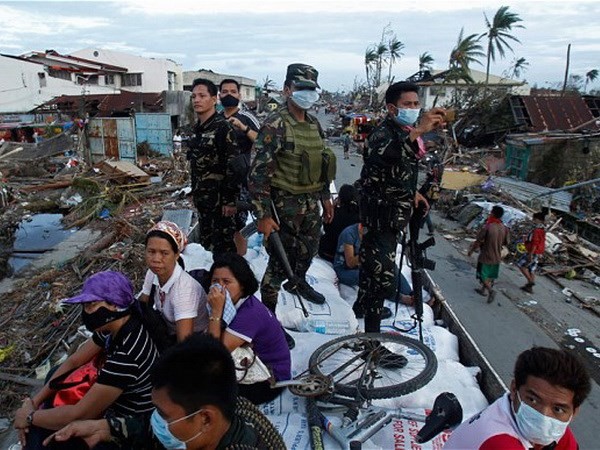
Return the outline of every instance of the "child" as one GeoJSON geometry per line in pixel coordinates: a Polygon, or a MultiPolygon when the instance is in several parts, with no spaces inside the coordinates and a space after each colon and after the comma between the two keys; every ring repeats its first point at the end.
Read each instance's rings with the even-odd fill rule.
{"type": "Polygon", "coordinates": [[[521,289],[528,293],[533,293],[533,287],[535,284],[535,277],[534,273],[538,265],[539,255],[543,254],[545,250],[545,237],[546,235],[544,227],[545,217],[548,211],[546,210],[533,214],[533,219],[535,226],[533,230],[527,235],[524,241],[526,249],[526,253],[518,260],[517,265],[528,281],[521,289]]]}

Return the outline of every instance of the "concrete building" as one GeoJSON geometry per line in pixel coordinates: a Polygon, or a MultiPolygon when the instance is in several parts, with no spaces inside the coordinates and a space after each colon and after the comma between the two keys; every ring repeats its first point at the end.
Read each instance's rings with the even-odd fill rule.
{"type": "MultiPolygon", "coordinates": [[[[442,106],[449,104],[455,96],[469,89],[481,89],[482,93],[486,87],[485,82],[486,76],[485,72],[470,69],[469,72],[472,82],[466,82],[465,80],[451,81],[445,79],[452,73],[448,70],[425,70],[417,73],[406,79],[417,84],[421,87],[421,101],[424,108],[429,109],[435,105],[442,106]]],[[[529,95],[531,88],[526,82],[518,80],[514,80],[490,74],[487,89],[501,93],[517,95],[529,95]]]]}
{"type": "Polygon", "coordinates": [[[256,102],[256,80],[237,75],[232,75],[216,73],[210,70],[201,69],[197,71],[187,71],[183,72],[184,86],[184,90],[191,91],[191,87],[194,79],[199,78],[204,78],[210,80],[218,86],[222,80],[227,78],[236,80],[240,85],[241,97],[243,102],[247,104],[256,102]]]}
{"type": "Polygon", "coordinates": [[[126,73],[116,74],[105,83],[120,89],[135,92],[148,92],[179,91],[183,90],[183,78],[181,65],[169,59],[157,58],[147,58],[116,51],[96,48],[87,48],[72,53],[70,56],[81,58],[101,64],[122,67],[126,69],[126,73]]]}
{"type": "Polygon", "coordinates": [[[59,71],[55,70],[45,61],[30,61],[21,57],[6,55],[0,55],[0,93],[0,113],[27,113],[55,97],[62,95],[82,95],[115,93],[119,91],[112,87],[107,87],[99,85],[78,84],[77,72],[59,71]],[[54,76],[59,72],[63,72],[69,75],[70,79],[54,76]]]}

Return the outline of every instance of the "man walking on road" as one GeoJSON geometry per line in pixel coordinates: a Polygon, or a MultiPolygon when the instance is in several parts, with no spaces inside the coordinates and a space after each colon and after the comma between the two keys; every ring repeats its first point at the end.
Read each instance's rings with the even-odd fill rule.
{"type": "MultiPolygon", "coordinates": [[[[292,269],[300,280],[298,284],[285,286],[287,291],[296,293],[309,301],[319,304],[326,302],[324,296],[312,288],[304,278],[318,249],[322,222],[318,203],[323,205],[323,219],[327,224],[333,219],[333,208],[329,188],[330,183],[335,177],[335,156],[331,150],[325,147],[320,126],[316,118],[307,112],[319,98],[317,80],[318,72],[311,66],[304,64],[292,64],[288,68],[283,92],[287,99],[286,103],[265,120],[255,143],[256,156],[253,162],[249,182],[249,187],[258,220],[257,226],[267,242],[271,231],[279,231],[292,269]]],[[[287,276],[282,261],[274,254],[271,245],[266,245],[270,257],[261,285],[261,298],[266,307],[275,312],[280,287],[287,276]]],[[[288,345],[294,345],[288,334],[288,345]]]]}
{"type": "Polygon", "coordinates": [[[194,81],[192,87],[192,102],[198,121],[194,127],[195,136],[189,143],[188,157],[191,167],[192,192],[195,205],[198,211],[199,239],[204,248],[216,255],[225,252],[236,252],[233,236],[236,228],[235,222],[236,202],[239,195],[240,187],[232,172],[231,161],[240,154],[232,125],[222,116],[216,113],[217,87],[211,81],[199,78],[194,81]]]}
{"type": "Polygon", "coordinates": [[[455,429],[444,446],[444,450],[576,450],[580,447],[568,425],[577,414],[581,405],[591,390],[591,381],[586,369],[579,359],[567,351],[541,347],[535,347],[519,354],[514,371],[514,378],[510,387],[510,392],[501,397],[485,409],[455,429]]]}
{"type": "Polygon", "coordinates": [[[500,265],[502,257],[501,253],[503,245],[508,245],[509,237],[508,229],[501,220],[504,213],[504,209],[497,205],[492,207],[491,212],[485,224],[479,232],[476,239],[471,246],[468,252],[468,256],[471,256],[474,251],[478,249],[480,251],[477,264],[477,277],[480,281],[482,287],[474,289],[481,295],[485,296],[487,291],[487,302],[492,303],[495,297],[496,293],[493,288],[494,281],[498,278],[500,265]]]}
{"type": "MultiPolygon", "coordinates": [[[[256,139],[260,125],[257,119],[252,113],[240,109],[239,105],[241,100],[240,87],[239,83],[233,79],[225,79],[221,81],[219,88],[219,94],[221,103],[224,108],[223,115],[234,128],[238,146],[241,154],[233,160],[233,165],[232,169],[235,176],[239,177],[241,182],[241,188],[239,200],[243,203],[250,202],[247,179],[251,161],[251,151],[253,144],[256,139]]],[[[234,235],[234,239],[238,254],[242,256],[247,252],[247,244],[245,240],[241,235],[239,231],[245,226],[248,216],[248,211],[242,211],[238,210],[236,213],[236,231],[234,235]]]]}
{"type": "Polygon", "coordinates": [[[422,202],[425,212],[428,208],[426,200],[416,189],[419,159],[425,155],[425,146],[420,136],[444,124],[445,109],[435,108],[423,114],[418,125],[415,125],[421,111],[417,85],[400,81],[391,85],[386,92],[387,117],[369,136],[360,180],[361,188],[360,208],[361,222],[364,226],[364,234],[360,251],[359,293],[353,308],[357,318],[365,317],[365,332],[379,332],[384,300],[393,296],[396,281],[395,255],[399,236],[409,221],[413,207],[422,202]]]}

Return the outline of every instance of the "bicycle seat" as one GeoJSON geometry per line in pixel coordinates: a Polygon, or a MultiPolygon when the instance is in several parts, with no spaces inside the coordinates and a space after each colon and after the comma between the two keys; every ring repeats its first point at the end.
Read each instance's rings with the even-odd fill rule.
{"type": "Polygon", "coordinates": [[[462,422],[463,412],[461,405],[455,395],[449,392],[443,392],[435,400],[431,413],[427,418],[424,425],[418,433],[416,437],[416,443],[423,443],[428,441],[444,430],[459,424],[462,422]]]}

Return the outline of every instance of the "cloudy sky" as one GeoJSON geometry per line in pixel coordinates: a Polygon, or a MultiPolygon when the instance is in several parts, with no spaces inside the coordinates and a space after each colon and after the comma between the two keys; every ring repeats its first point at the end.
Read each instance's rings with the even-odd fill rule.
{"type": "MultiPolygon", "coordinates": [[[[600,69],[600,0],[537,0],[519,1],[471,0],[417,1],[395,0],[304,0],[292,2],[288,0],[212,0],[182,1],[178,0],[62,1],[0,1],[0,53],[19,55],[34,50],[53,49],[64,54],[88,47],[99,47],[151,57],[166,57],[180,63],[184,70],[211,69],[218,72],[247,76],[261,82],[268,76],[281,86],[287,64],[294,62],[305,62],[313,65],[320,71],[320,85],[327,90],[349,90],[356,80],[364,80],[364,55],[366,47],[379,41],[383,28],[388,24],[405,46],[402,58],[392,71],[398,81],[418,71],[418,54],[429,51],[435,59],[434,69],[446,69],[449,54],[463,26],[466,34],[485,32],[484,12],[490,19],[500,6],[507,5],[523,19],[524,29],[517,29],[514,34],[522,42],[513,44],[514,53],[492,65],[492,73],[501,75],[515,58],[524,57],[530,64],[523,78],[541,87],[560,82],[564,75],[567,45],[572,44],[570,73],[584,76],[590,69],[600,69]]],[[[587,88],[600,88],[600,79],[587,88]]],[[[485,70],[485,60],[481,66],[473,65],[475,69],[485,70]]]]}

